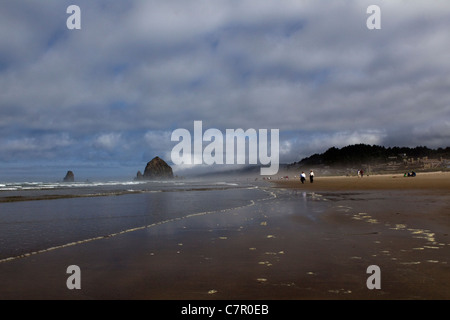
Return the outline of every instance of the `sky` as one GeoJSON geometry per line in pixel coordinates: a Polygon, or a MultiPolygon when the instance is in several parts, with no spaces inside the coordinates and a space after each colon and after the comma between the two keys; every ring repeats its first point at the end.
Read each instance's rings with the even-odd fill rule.
{"type": "MultiPolygon", "coordinates": [[[[278,129],[280,133],[280,163],[290,163],[327,149],[360,143],[404,147],[427,146],[433,148],[450,146],[450,1],[276,0],[70,0],[0,0],[0,177],[42,175],[63,178],[68,169],[83,177],[117,175],[132,176],[154,157],[159,156],[171,164],[172,132],[181,127],[193,132],[194,121],[202,121],[204,129],[278,129]],[[72,16],[66,10],[71,4],[81,8],[80,29],[68,29],[66,22],[72,16]],[[380,29],[369,29],[366,22],[372,15],[366,11],[369,5],[380,6],[380,29]]],[[[175,173],[195,172],[193,166],[174,166],[175,173]]],[[[200,165],[201,169],[208,170],[208,166],[200,165]]]]}

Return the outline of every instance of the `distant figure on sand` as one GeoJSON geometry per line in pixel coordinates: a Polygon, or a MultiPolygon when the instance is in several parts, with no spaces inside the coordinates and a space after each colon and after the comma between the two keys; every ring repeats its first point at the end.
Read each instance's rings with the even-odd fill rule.
{"type": "Polygon", "coordinates": [[[300,176],[300,179],[302,183],[303,185],[306,179],[306,175],[303,171],[300,176]]]}
{"type": "Polygon", "coordinates": [[[360,170],[361,179],[363,177],[364,173],[364,171],[362,170],[360,170]]]}
{"type": "Polygon", "coordinates": [[[311,169],[310,174],[310,183],[313,183],[314,175],[314,173],[311,169]]]}

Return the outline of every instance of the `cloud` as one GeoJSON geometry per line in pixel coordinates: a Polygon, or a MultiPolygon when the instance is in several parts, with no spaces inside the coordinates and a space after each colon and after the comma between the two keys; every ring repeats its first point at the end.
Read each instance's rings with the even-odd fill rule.
{"type": "Polygon", "coordinates": [[[42,158],[47,159],[51,159],[55,154],[59,154],[60,150],[64,150],[75,142],[66,134],[41,134],[43,135],[18,137],[10,138],[0,138],[0,148],[2,152],[0,156],[0,161],[9,161],[13,162],[19,160],[26,160],[31,158],[38,159],[42,158]]]}
{"type": "Polygon", "coordinates": [[[0,143],[11,152],[0,157],[25,161],[40,159],[63,161],[70,157],[73,161],[147,161],[157,154],[167,158],[173,146],[169,134],[177,128],[192,128],[194,120],[202,120],[206,128],[280,129],[281,162],[295,161],[309,153],[322,152],[328,147],[356,143],[444,146],[450,137],[447,124],[442,120],[450,117],[449,49],[450,3],[443,1],[434,2],[432,6],[422,1],[309,1],[258,1],[254,0],[226,1],[148,1],[140,0],[118,1],[77,1],[82,13],[82,30],[70,31],[66,27],[68,1],[7,1],[0,3],[0,143]],[[370,31],[366,27],[366,7],[377,3],[382,11],[381,30],[370,31]],[[49,136],[55,139],[54,145],[48,141],[49,136]],[[33,149],[41,143],[41,150],[33,149]]]}
{"type": "Polygon", "coordinates": [[[148,158],[156,156],[162,157],[168,161],[170,160],[170,156],[171,150],[175,144],[171,140],[171,131],[147,131],[144,136],[144,144],[143,142],[144,153],[148,158]]]}
{"type": "Polygon", "coordinates": [[[94,147],[99,148],[110,151],[123,144],[123,142],[121,139],[121,134],[115,133],[111,133],[107,134],[103,134],[96,138],[94,142],[94,147]]]}

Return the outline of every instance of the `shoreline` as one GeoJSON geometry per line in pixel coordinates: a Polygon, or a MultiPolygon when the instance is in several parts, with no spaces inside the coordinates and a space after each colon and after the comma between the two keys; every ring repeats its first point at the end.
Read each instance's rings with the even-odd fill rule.
{"type": "Polygon", "coordinates": [[[378,189],[373,189],[375,177],[345,177],[356,183],[339,186],[342,177],[318,177],[313,184],[296,181],[273,181],[265,191],[274,195],[264,200],[255,200],[242,207],[200,215],[191,215],[185,219],[171,221],[109,237],[48,251],[14,260],[0,263],[0,299],[86,299],[199,300],[272,300],[421,299],[450,299],[448,284],[450,280],[450,227],[449,220],[450,198],[445,188],[433,188],[431,181],[421,183],[421,190],[391,184],[395,180],[446,180],[442,177],[393,178],[381,176],[378,189]],[[371,264],[381,267],[381,290],[370,290],[366,287],[367,269],[371,264]],[[77,264],[81,270],[81,290],[68,290],[66,267],[77,264]],[[326,189],[329,193],[306,192],[317,186],[326,189]],[[363,179],[367,179],[368,189],[361,189],[363,179]],[[358,193],[346,191],[364,190],[358,193]]]}

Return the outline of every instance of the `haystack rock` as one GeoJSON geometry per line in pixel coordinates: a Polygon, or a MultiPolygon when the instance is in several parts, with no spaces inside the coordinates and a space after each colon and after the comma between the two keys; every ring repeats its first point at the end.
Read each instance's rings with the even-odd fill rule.
{"type": "Polygon", "coordinates": [[[137,173],[136,180],[145,180],[166,179],[170,179],[174,178],[172,169],[165,161],[158,157],[156,157],[147,163],[145,170],[143,174],[139,172],[137,173]]]}
{"type": "Polygon", "coordinates": [[[74,182],[75,178],[74,180],[74,173],[72,171],[68,171],[66,175],[63,180],[65,182],[74,182]]]}

